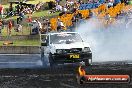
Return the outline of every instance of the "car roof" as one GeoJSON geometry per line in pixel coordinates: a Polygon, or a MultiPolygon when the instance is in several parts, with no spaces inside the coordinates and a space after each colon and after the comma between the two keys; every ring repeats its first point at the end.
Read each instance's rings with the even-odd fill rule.
{"type": "Polygon", "coordinates": [[[54,34],[58,34],[67,33],[77,33],[78,35],[78,32],[56,32],[54,33],[48,33],[48,35],[54,34]]]}

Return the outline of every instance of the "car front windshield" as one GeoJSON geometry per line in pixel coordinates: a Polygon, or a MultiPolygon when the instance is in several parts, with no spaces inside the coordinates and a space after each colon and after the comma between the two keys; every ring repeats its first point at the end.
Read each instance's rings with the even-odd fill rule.
{"type": "Polygon", "coordinates": [[[63,43],[68,44],[78,42],[82,42],[82,40],[79,34],[75,33],[61,33],[59,34],[51,34],[50,39],[50,43],[53,44],[62,44],[63,43]]]}

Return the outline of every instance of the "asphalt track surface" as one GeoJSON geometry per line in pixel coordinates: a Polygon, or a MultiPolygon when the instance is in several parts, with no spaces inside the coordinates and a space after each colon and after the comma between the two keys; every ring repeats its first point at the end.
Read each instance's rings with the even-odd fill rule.
{"type": "Polygon", "coordinates": [[[42,66],[41,56],[38,54],[0,54],[0,68],[31,68],[35,66],[36,67],[42,66]]]}
{"type": "MultiPolygon", "coordinates": [[[[29,56],[27,55],[23,56],[19,56],[19,55],[14,58],[13,58],[14,56],[9,55],[5,56],[1,55],[0,56],[1,63],[3,60],[3,64],[0,64],[1,69],[0,70],[0,88],[132,88],[132,82],[125,84],[87,84],[81,85],[77,84],[76,78],[77,68],[76,66],[70,66],[51,68],[46,68],[42,66],[41,67],[43,68],[40,68],[41,63],[40,62],[40,56],[38,55],[33,55],[29,56]],[[33,65],[35,66],[36,64],[36,68],[23,68],[24,66],[28,67],[26,64],[28,64],[30,64],[29,67],[33,67],[33,65]],[[22,65],[22,68],[14,68],[15,66],[16,66],[22,65]],[[19,59],[23,59],[26,63],[24,63],[19,59]],[[14,61],[7,63],[8,62],[12,60],[10,59],[14,59],[14,61]],[[4,62],[6,62],[5,67],[4,66],[4,62]],[[15,63],[19,61],[19,65],[18,65],[18,63],[15,63]],[[32,57],[32,60],[30,60],[31,58],[29,57],[32,57]],[[34,63],[30,63],[30,61],[32,62],[34,63]],[[5,58],[6,60],[3,59],[5,58]],[[22,62],[21,64],[20,63],[21,62],[22,62]],[[20,58],[17,58],[18,57],[20,58]],[[6,67],[8,68],[5,68],[6,67]]],[[[101,63],[93,63],[93,65],[85,68],[88,75],[89,74],[125,74],[130,75],[131,78],[132,76],[132,65],[122,62],[107,62],[101,63]]],[[[131,79],[132,81],[132,78],[131,79]]]]}

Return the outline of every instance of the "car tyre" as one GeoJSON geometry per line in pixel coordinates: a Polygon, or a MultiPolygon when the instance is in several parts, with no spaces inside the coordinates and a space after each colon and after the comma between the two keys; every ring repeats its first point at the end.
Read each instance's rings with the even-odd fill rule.
{"type": "Polygon", "coordinates": [[[51,52],[49,55],[49,60],[50,66],[51,68],[55,67],[55,63],[53,59],[51,52]]]}

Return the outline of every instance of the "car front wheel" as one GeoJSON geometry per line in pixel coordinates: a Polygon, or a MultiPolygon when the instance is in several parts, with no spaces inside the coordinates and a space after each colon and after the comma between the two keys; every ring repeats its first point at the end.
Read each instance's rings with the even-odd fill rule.
{"type": "Polygon", "coordinates": [[[92,59],[86,59],[85,62],[85,66],[90,66],[92,63],[92,59]]]}

